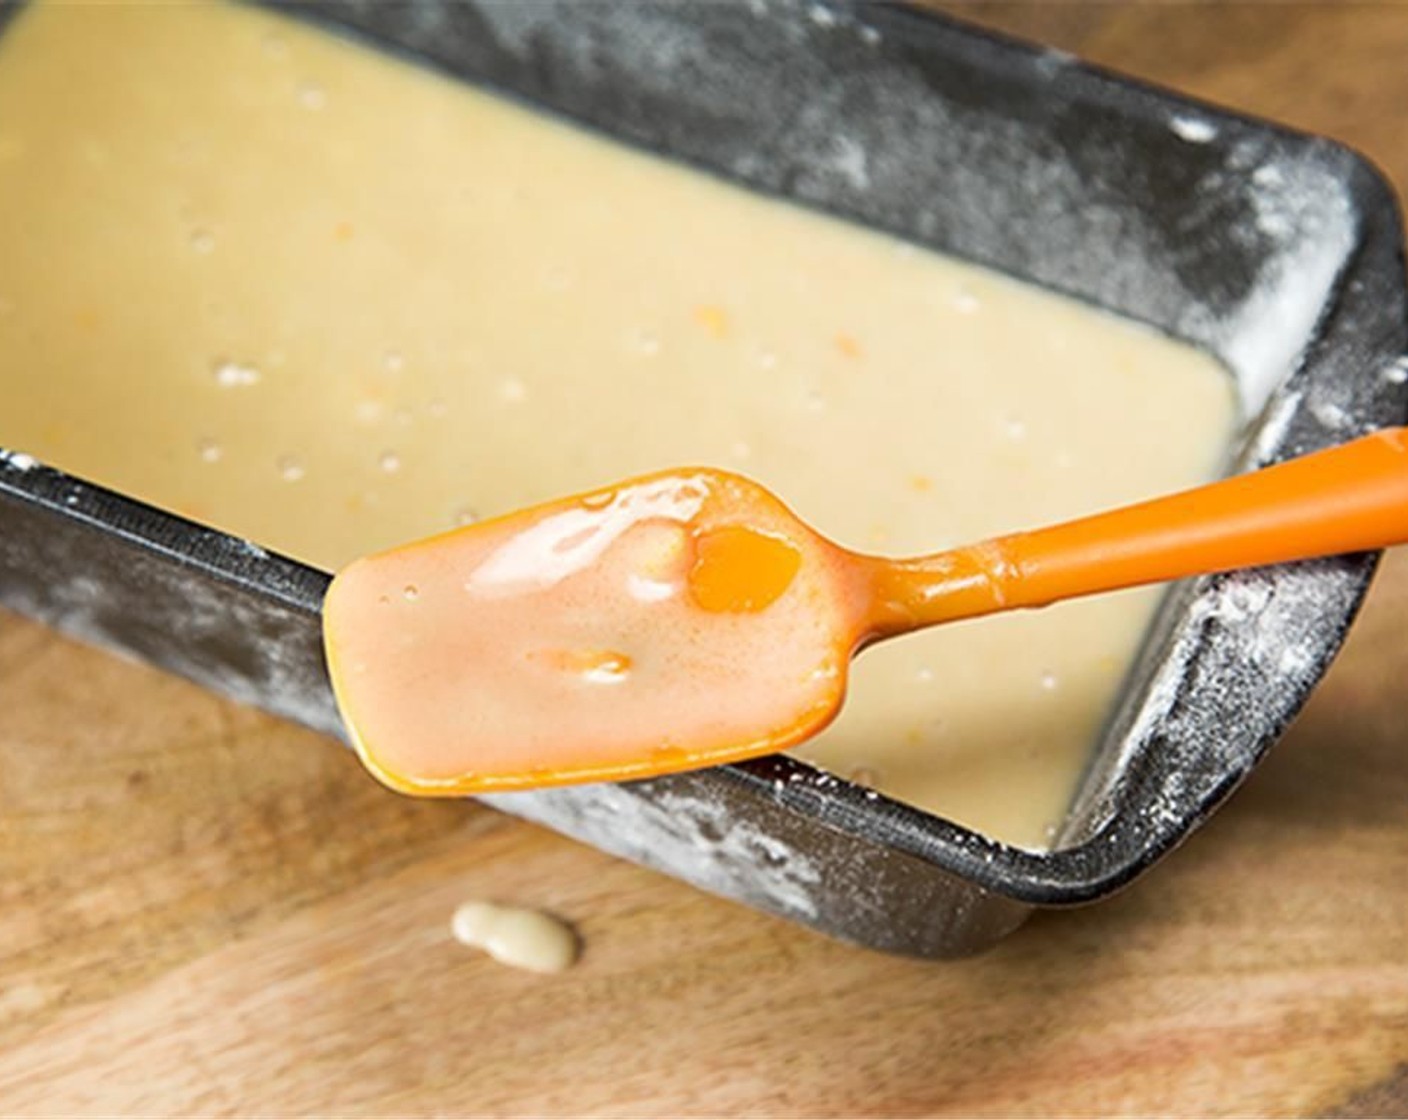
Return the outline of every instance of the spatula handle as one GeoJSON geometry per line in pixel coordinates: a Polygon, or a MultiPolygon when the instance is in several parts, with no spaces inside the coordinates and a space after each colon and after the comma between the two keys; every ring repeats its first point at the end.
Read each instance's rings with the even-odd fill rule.
{"type": "Polygon", "coordinates": [[[1372,549],[1408,542],[1408,428],[1387,429],[1337,447],[1187,491],[1035,531],[1019,533],[929,557],[886,563],[875,569],[872,639],[962,618],[1220,571],[1372,549]]]}
{"type": "Polygon", "coordinates": [[[1382,548],[1408,541],[1408,428],[1384,430],[1346,444],[1184,492],[1032,532],[1016,534],[996,542],[1010,566],[1008,599],[1031,605],[1127,587],[1232,569],[1382,548]]]}

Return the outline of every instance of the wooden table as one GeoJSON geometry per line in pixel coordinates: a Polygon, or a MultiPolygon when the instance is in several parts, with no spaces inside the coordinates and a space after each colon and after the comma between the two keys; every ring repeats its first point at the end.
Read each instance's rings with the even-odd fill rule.
{"type": "MultiPolygon", "coordinates": [[[[0,614],[0,1113],[445,1114],[1403,1114],[1408,1108],[1408,702],[1408,552],[1390,556],[1346,652],[1292,733],[1213,824],[1130,891],[1094,909],[1039,916],[993,953],[965,962],[925,965],[844,947],[473,805],[411,802],[382,791],[336,744],[0,614]],[[457,902],[488,895],[549,907],[578,922],[588,948],[579,968],[550,980],[505,969],[451,943],[446,920],[457,902]]],[[[1351,142],[1408,185],[1408,7],[1397,5],[1158,5],[1027,3],[945,7],[1155,80],[1351,142]]]]}

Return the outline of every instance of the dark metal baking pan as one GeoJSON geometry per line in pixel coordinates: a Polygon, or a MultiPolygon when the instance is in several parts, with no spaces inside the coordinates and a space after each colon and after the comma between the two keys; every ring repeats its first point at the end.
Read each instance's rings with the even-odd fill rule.
{"type": "MultiPolygon", "coordinates": [[[[1391,192],[1368,163],[1340,146],[1206,106],[1083,66],[1068,56],[1007,41],[907,9],[788,3],[373,2],[297,5],[300,15],[710,173],[934,247],[1145,322],[1213,352],[1233,371],[1250,421],[1233,455],[1237,467],[1267,463],[1404,420],[1408,399],[1402,230],[1391,192]]],[[[973,952],[1015,927],[1032,908],[1088,902],[1122,887],[1186,836],[1231,793],[1285,728],[1338,649],[1371,576],[1376,557],[1358,556],[1190,581],[1167,595],[1053,852],[1020,851],[782,756],[646,782],[493,797],[494,805],[712,890],[867,946],[926,957],[973,952]]],[[[0,456],[0,601],[69,632],[161,665],[235,698],[339,735],[321,656],[318,613],[326,575],[15,455],[0,456]]]]}

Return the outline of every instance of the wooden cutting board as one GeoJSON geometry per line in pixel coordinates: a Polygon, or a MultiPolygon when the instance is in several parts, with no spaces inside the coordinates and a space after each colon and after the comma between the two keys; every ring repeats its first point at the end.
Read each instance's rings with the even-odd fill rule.
{"type": "MultiPolygon", "coordinates": [[[[1126,894],[1086,911],[1041,915],[995,951],[971,961],[926,965],[845,947],[470,804],[418,803],[382,791],[338,745],[0,613],[0,1114],[626,1115],[1403,1114],[1408,1111],[1408,640],[1408,552],[1391,555],[1345,653],[1290,736],[1209,827],[1126,894]],[[556,979],[517,973],[457,947],[447,935],[451,909],[473,895],[548,907],[577,922],[588,947],[579,967],[556,979]]],[[[1351,142],[1408,185],[1408,6],[1355,4],[1211,6],[1026,3],[943,7],[1127,71],[1351,142]]]]}

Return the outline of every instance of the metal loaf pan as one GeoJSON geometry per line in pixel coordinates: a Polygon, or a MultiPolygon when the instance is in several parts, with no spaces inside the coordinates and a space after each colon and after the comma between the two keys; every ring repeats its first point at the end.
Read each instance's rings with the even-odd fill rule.
{"type": "MultiPolygon", "coordinates": [[[[300,15],[721,177],[931,246],[1154,325],[1219,355],[1236,377],[1249,423],[1228,461],[1241,468],[1288,457],[1403,419],[1408,398],[1401,226],[1389,188],[1362,159],[1338,145],[1217,110],[1083,66],[1068,56],[1003,40],[907,9],[790,3],[711,4],[363,0],[296,7],[300,15]]],[[[1372,574],[1375,557],[1360,556],[1192,581],[1167,595],[1054,852],[1019,851],[781,756],[660,780],[495,797],[494,805],[714,891],[866,946],[920,956],[949,956],[981,949],[1018,925],[1031,908],[1089,902],[1128,883],[1188,834],[1230,794],[1287,725],[1336,652],[1372,574]]],[[[318,614],[327,575],[14,455],[0,455],[0,601],[85,639],[123,650],[236,698],[336,735],[341,733],[322,663],[318,614]]]]}

